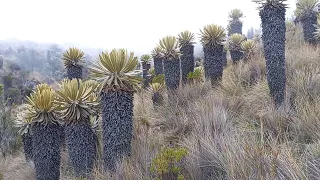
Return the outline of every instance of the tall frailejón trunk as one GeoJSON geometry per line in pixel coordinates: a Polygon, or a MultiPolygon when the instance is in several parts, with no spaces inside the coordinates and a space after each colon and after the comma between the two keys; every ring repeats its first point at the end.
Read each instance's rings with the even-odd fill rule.
{"type": "Polygon", "coordinates": [[[159,57],[153,57],[154,63],[155,75],[163,74],[163,58],[159,57]]]}
{"type": "Polygon", "coordinates": [[[317,16],[315,12],[306,12],[308,13],[304,13],[301,17],[300,20],[302,23],[303,30],[304,36],[304,40],[310,44],[315,45],[317,44],[316,38],[315,40],[314,36],[314,32],[316,31],[316,27],[313,25],[317,25],[317,16]]]}
{"type": "Polygon", "coordinates": [[[73,79],[77,78],[78,79],[82,79],[82,67],[78,66],[70,66],[72,67],[68,67],[67,70],[67,75],[68,79],[72,80],[73,79]]]}
{"type": "Polygon", "coordinates": [[[102,92],[101,95],[102,119],[103,148],[103,157],[105,168],[114,171],[116,167],[116,162],[122,160],[120,159],[131,154],[131,144],[133,133],[133,123],[132,119],[133,115],[133,92],[129,92],[121,90],[116,91],[102,92]]]}
{"type": "Polygon", "coordinates": [[[222,61],[223,67],[226,67],[227,65],[227,51],[224,50],[222,53],[222,61]]]}
{"type": "Polygon", "coordinates": [[[167,88],[170,91],[174,91],[178,89],[180,81],[180,64],[179,59],[167,60],[169,59],[164,59],[164,68],[165,80],[167,88]]]}
{"type": "Polygon", "coordinates": [[[205,77],[208,79],[210,79],[212,85],[214,86],[218,84],[221,81],[223,72],[223,45],[209,46],[208,45],[204,47],[204,57],[205,55],[204,63],[205,77]]]}
{"type": "Polygon", "coordinates": [[[242,26],[243,26],[241,21],[237,20],[233,21],[230,23],[230,33],[229,33],[230,35],[238,33],[238,34],[242,34],[242,26]]]}
{"type": "Polygon", "coordinates": [[[286,31],[285,20],[285,15],[286,9],[283,7],[279,7],[277,8],[271,5],[267,5],[260,11],[260,15],[262,23],[262,37],[264,49],[264,53],[266,61],[267,75],[267,79],[271,95],[274,101],[276,106],[279,107],[282,103],[284,101],[285,95],[286,76],[285,69],[285,40],[286,42],[285,35],[286,31]]]}
{"type": "Polygon", "coordinates": [[[30,131],[27,131],[29,132],[23,134],[22,137],[23,146],[25,157],[27,162],[33,161],[33,151],[32,136],[30,131]]]}
{"type": "Polygon", "coordinates": [[[36,180],[59,180],[60,176],[60,157],[61,135],[61,130],[62,130],[60,126],[55,124],[51,124],[43,125],[36,124],[32,126],[33,142],[32,140],[33,146],[33,156],[36,173],[36,180]]]}
{"type": "Polygon", "coordinates": [[[189,73],[194,71],[194,46],[191,44],[187,44],[189,45],[182,46],[180,49],[180,50],[182,54],[180,58],[181,60],[181,72],[182,82],[185,83],[187,82],[187,76],[189,73]]]}
{"type": "Polygon", "coordinates": [[[84,120],[76,123],[69,124],[65,126],[65,134],[66,142],[70,159],[74,168],[76,178],[89,178],[92,171],[97,150],[96,147],[96,136],[91,128],[88,120],[84,120]]]}
{"type": "Polygon", "coordinates": [[[142,63],[143,73],[144,83],[144,87],[148,87],[149,85],[149,80],[150,82],[149,75],[149,71],[151,66],[150,63],[142,63]]]}
{"type": "Polygon", "coordinates": [[[244,53],[238,50],[230,50],[230,52],[231,58],[234,64],[239,62],[243,57],[244,54],[242,54],[244,53]]]}

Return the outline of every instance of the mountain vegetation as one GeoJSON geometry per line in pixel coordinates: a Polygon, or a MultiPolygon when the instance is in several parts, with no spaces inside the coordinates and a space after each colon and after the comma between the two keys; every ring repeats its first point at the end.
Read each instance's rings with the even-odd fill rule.
{"type": "Polygon", "coordinates": [[[14,46],[0,45],[1,80],[0,91],[0,179],[35,179],[39,180],[78,179],[125,179],[194,180],[221,179],[271,179],[314,180],[319,179],[320,171],[320,122],[320,100],[319,21],[314,21],[314,15],[319,16],[313,8],[318,6],[318,0],[297,0],[294,22],[285,19],[287,8],[285,0],[255,0],[261,20],[261,33],[246,37],[242,32],[242,10],[238,9],[232,10],[229,15],[230,21],[227,29],[217,24],[209,24],[201,28],[197,33],[185,30],[175,36],[169,35],[161,38],[152,51],[140,56],[126,49],[115,49],[102,51],[94,57],[80,48],[72,47],[64,49],[56,45],[40,46],[33,44],[14,46]],[[196,56],[194,43],[198,39],[201,43],[204,58],[196,56]]]}

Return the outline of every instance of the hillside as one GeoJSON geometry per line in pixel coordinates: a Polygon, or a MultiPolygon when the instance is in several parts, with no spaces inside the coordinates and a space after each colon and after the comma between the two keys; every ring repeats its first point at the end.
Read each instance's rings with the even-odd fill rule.
{"type": "MultiPolygon", "coordinates": [[[[154,108],[151,99],[151,94],[144,89],[134,96],[134,136],[132,144],[133,154],[119,165],[116,172],[112,177],[107,173],[103,173],[100,160],[98,160],[94,173],[95,179],[149,179],[158,174],[150,169],[162,147],[172,147],[177,146],[187,151],[186,155],[181,151],[172,158],[181,156],[183,160],[175,164],[186,179],[317,179],[320,175],[320,155],[319,151],[320,141],[320,115],[319,111],[320,95],[320,73],[319,48],[310,47],[304,43],[301,26],[287,32],[286,49],[286,60],[287,76],[286,99],[283,106],[276,111],[270,98],[266,77],[266,68],[262,50],[260,49],[253,60],[247,63],[240,63],[234,67],[228,58],[228,65],[224,70],[221,86],[212,89],[210,85],[206,83],[197,86],[189,85],[180,88],[175,103],[169,103],[165,98],[165,105],[154,108]]],[[[19,151],[0,160],[0,172],[6,180],[22,180],[33,179],[35,171],[25,162],[23,153],[19,151]]],[[[73,179],[72,172],[65,150],[62,155],[61,179],[73,179]]],[[[169,160],[161,156],[164,167],[169,160]]],[[[164,171],[169,170],[165,166],[164,171]]]]}

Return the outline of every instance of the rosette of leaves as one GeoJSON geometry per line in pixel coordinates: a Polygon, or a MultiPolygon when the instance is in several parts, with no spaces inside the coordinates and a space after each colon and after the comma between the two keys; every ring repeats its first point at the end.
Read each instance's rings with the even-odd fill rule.
{"type": "Polygon", "coordinates": [[[96,96],[99,91],[99,87],[100,85],[97,81],[93,80],[89,79],[91,80],[87,80],[83,82],[88,86],[93,88],[93,92],[95,92],[89,97],[92,98],[96,98],[95,96],[95,94],[96,96]]]}
{"type": "Polygon", "coordinates": [[[63,57],[62,58],[64,65],[67,70],[67,77],[70,79],[77,78],[81,79],[82,78],[82,74],[84,62],[84,52],[77,48],[73,48],[75,47],[71,48],[70,48],[63,53],[63,57]]]}
{"type": "Polygon", "coordinates": [[[254,54],[256,49],[256,45],[254,40],[245,40],[247,41],[243,41],[241,44],[241,48],[244,54],[244,58],[246,61],[252,59],[252,58],[254,54]]]}
{"type": "Polygon", "coordinates": [[[152,100],[155,107],[156,107],[163,104],[164,96],[163,98],[163,93],[165,86],[165,77],[162,73],[161,75],[158,75],[153,78],[149,88],[149,91],[152,92],[152,100]]]}
{"type": "Polygon", "coordinates": [[[56,95],[53,89],[46,84],[37,85],[35,90],[27,99],[28,108],[26,114],[26,118],[31,119],[30,122],[32,134],[33,153],[33,157],[37,180],[44,180],[51,179],[58,180],[60,176],[60,156],[62,129],[58,121],[59,119],[57,115],[57,106],[55,102],[56,95]]]}
{"type": "Polygon", "coordinates": [[[240,61],[243,57],[243,53],[241,47],[241,43],[245,41],[245,37],[243,35],[235,33],[236,34],[232,34],[229,39],[229,47],[231,58],[234,64],[240,61]]]}
{"type": "Polygon", "coordinates": [[[231,35],[236,33],[241,34],[242,34],[242,28],[243,24],[241,20],[239,19],[242,18],[244,16],[243,12],[239,9],[234,9],[230,11],[228,16],[230,20],[229,21],[229,28],[230,32],[227,34],[231,35]]]}
{"type": "Polygon", "coordinates": [[[188,75],[188,80],[190,81],[194,84],[201,84],[199,83],[203,82],[203,78],[202,80],[203,74],[203,67],[196,67],[192,73],[191,71],[188,75]]]}
{"type": "Polygon", "coordinates": [[[182,82],[185,83],[186,83],[187,79],[187,76],[189,72],[193,72],[195,64],[194,59],[194,50],[195,38],[194,33],[193,33],[189,31],[183,31],[178,34],[178,41],[180,49],[181,54],[180,58],[181,62],[181,70],[182,82]]]}
{"type": "Polygon", "coordinates": [[[152,51],[151,53],[153,58],[155,71],[155,75],[163,74],[163,55],[161,51],[162,50],[160,46],[158,44],[152,51]]]}
{"type": "Polygon", "coordinates": [[[270,94],[272,97],[277,108],[281,105],[284,100],[285,96],[286,78],[285,50],[286,30],[286,19],[285,17],[287,4],[283,3],[287,1],[283,0],[255,0],[259,5],[259,14],[261,19],[262,25],[262,37],[264,54],[266,62],[267,75],[267,79],[270,91],[270,94]]]}
{"type": "Polygon", "coordinates": [[[299,12],[299,19],[302,24],[303,28],[304,36],[305,41],[313,45],[317,44],[316,43],[316,39],[314,38],[314,34],[316,31],[317,19],[318,11],[317,13],[317,8],[319,4],[319,1],[317,0],[298,0],[296,4],[297,9],[299,12]]]}
{"type": "Polygon", "coordinates": [[[225,41],[226,36],[225,29],[221,26],[220,26],[213,24],[209,24],[211,25],[207,25],[202,29],[204,30],[200,30],[201,34],[200,35],[200,40],[203,46],[204,56],[204,66],[205,76],[206,78],[211,80],[211,84],[214,86],[220,82],[222,78],[223,70],[223,44],[225,41]]]}
{"type": "Polygon", "coordinates": [[[319,41],[320,39],[320,26],[317,26],[316,31],[314,33],[314,38],[319,41]]]}
{"type": "Polygon", "coordinates": [[[179,86],[180,82],[180,62],[179,58],[180,54],[178,45],[179,45],[177,40],[176,37],[172,36],[166,36],[160,40],[159,45],[160,46],[162,50],[161,51],[163,54],[164,60],[163,62],[164,66],[165,82],[168,90],[173,91],[177,90],[179,86]]]}
{"type": "Polygon", "coordinates": [[[101,139],[99,138],[101,134],[100,123],[101,121],[100,116],[100,112],[99,114],[97,110],[97,113],[90,116],[89,119],[90,127],[92,131],[93,131],[95,136],[94,135],[94,140],[96,147],[96,158],[94,159],[101,159],[102,150],[101,143],[101,139]]]}
{"type": "Polygon", "coordinates": [[[317,19],[318,23],[317,21],[317,25],[314,25],[316,28],[315,32],[312,34],[314,34],[314,38],[318,41],[320,40],[320,14],[318,14],[317,19]]]}
{"type": "Polygon", "coordinates": [[[143,72],[144,83],[144,87],[147,87],[149,83],[149,79],[150,79],[149,73],[148,73],[151,67],[150,60],[151,62],[152,56],[148,54],[144,54],[146,55],[142,55],[140,59],[142,64],[143,72]]]}
{"type": "Polygon", "coordinates": [[[105,52],[99,55],[99,61],[93,64],[91,71],[92,77],[100,83],[99,91],[100,95],[100,104],[102,111],[102,126],[103,148],[103,157],[105,168],[111,170],[115,170],[115,165],[117,161],[122,159],[122,157],[127,156],[131,154],[131,146],[133,127],[132,117],[133,115],[133,94],[138,86],[142,79],[137,74],[134,70],[138,63],[137,57],[135,57],[133,52],[129,53],[124,49],[115,49],[110,52],[111,53],[105,52]]]}
{"type": "Polygon", "coordinates": [[[57,95],[56,102],[59,106],[58,111],[59,109],[60,118],[66,123],[65,130],[65,136],[68,149],[69,156],[72,162],[76,177],[83,177],[88,178],[90,175],[93,168],[94,160],[96,156],[96,136],[94,132],[91,128],[90,120],[90,116],[96,114],[95,110],[98,103],[97,98],[94,94],[95,84],[91,82],[86,83],[79,79],[74,79],[70,80],[64,80],[61,82],[59,90],[56,91],[57,95]]]}
{"type": "Polygon", "coordinates": [[[27,113],[28,105],[26,104],[24,105],[23,106],[23,110],[18,113],[16,118],[15,121],[16,126],[20,128],[19,129],[18,133],[21,135],[23,144],[24,154],[27,162],[29,162],[33,163],[33,149],[32,140],[31,123],[32,119],[26,115],[27,113]]]}
{"type": "Polygon", "coordinates": [[[155,68],[153,67],[152,66],[149,70],[149,74],[152,76],[150,77],[154,77],[155,75],[155,68]]]}
{"type": "Polygon", "coordinates": [[[142,55],[140,59],[143,65],[144,64],[150,64],[151,59],[152,61],[152,56],[148,54],[143,54],[145,55],[142,55]]]}

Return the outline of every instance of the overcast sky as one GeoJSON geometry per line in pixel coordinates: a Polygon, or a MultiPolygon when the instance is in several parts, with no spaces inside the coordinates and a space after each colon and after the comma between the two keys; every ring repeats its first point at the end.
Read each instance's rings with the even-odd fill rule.
{"type": "MultiPolygon", "coordinates": [[[[150,51],[158,43],[159,39],[167,35],[177,35],[180,31],[189,30],[195,33],[198,37],[199,29],[208,24],[214,23],[226,27],[228,12],[232,9],[237,8],[242,9],[245,15],[244,21],[243,32],[246,33],[248,28],[252,26],[256,28],[260,27],[260,19],[256,9],[257,5],[249,0],[0,0],[1,4],[0,39],[15,38],[23,40],[31,40],[41,42],[72,43],[78,44],[90,47],[99,47],[104,49],[119,48],[127,48],[134,51],[150,51]]],[[[290,7],[287,14],[292,12],[295,7],[295,0],[288,0],[290,7]]]]}

